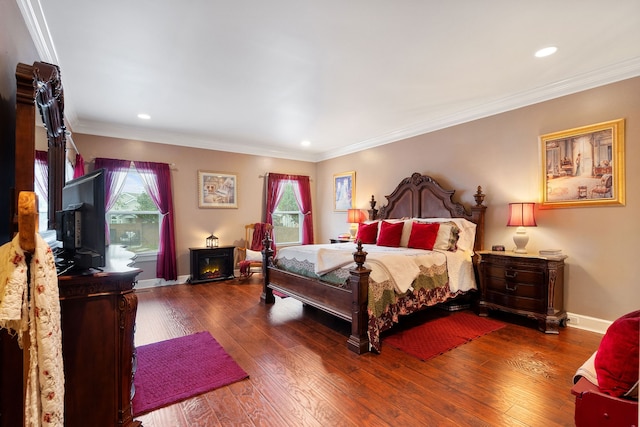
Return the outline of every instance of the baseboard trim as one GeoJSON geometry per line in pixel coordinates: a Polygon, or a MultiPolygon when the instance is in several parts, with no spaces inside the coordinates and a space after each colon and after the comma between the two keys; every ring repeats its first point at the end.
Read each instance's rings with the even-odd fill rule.
{"type": "Polygon", "coordinates": [[[160,278],[138,280],[135,289],[142,289],[172,285],[188,283],[187,282],[190,276],[188,274],[183,276],[178,276],[177,280],[168,281],[164,279],[160,278]]]}
{"type": "Polygon", "coordinates": [[[604,334],[608,328],[613,322],[588,316],[581,315],[573,313],[567,313],[567,326],[598,333],[604,334]]]}

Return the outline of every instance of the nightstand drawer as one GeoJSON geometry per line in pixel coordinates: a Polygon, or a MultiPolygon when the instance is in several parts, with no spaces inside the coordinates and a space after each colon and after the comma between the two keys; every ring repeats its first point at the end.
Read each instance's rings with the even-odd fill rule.
{"type": "Polygon", "coordinates": [[[541,299],[545,297],[545,293],[546,289],[541,281],[534,282],[507,280],[503,278],[494,278],[487,282],[487,291],[509,295],[517,297],[541,299]]]}
{"type": "Polygon", "coordinates": [[[504,280],[515,283],[523,283],[543,285],[544,283],[544,273],[539,269],[528,269],[520,267],[520,268],[507,265],[508,266],[501,265],[489,264],[487,267],[487,273],[497,281],[504,280]]]}
{"type": "Polygon", "coordinates": [[[487,289],[485,295],[486,301],[495,304],[506,307],[510,307],[516,310],[527,311],[539,313],[546,313],[546,307],[545,300],[539,297],[529,297],[524,295],[538,293],[539,287],[528,285],[526,286],[517,286],[517,292],[494,291],[496,290],[487,289]]]}

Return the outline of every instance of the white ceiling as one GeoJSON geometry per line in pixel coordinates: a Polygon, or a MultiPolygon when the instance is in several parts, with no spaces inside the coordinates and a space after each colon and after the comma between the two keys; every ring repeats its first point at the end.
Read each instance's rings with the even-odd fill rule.
{"type": "Polygon", "coordinates": [[[120,0],[98,1],[74,0],[17,0],[43,61],[60,64],[65,92],[65,110],[71,131],[76,132],[310,161],[320,161],[597,86],[640,75],[640,0],[463,0],[453,1],[431,0],[120,0]],[[540,60],[533,55],[537,49],[550,45],[558,46],[557,54],[540,60]],[[146,122],[136,117],[142,112],[152,115],[146,122]],[[312,142],[309,147],[301,147],[303,139],[312,142]]]}

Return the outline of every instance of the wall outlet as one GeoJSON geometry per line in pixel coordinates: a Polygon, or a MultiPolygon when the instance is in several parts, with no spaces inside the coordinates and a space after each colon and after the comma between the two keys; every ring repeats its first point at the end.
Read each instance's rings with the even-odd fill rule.
{"type": "Polygon", "coordinates": [[[579,320],[580,320],[579,317],[575,316],[570,316],[567,318],[567,322],[574,325],[578,325],[580,323],[579,320]]]}

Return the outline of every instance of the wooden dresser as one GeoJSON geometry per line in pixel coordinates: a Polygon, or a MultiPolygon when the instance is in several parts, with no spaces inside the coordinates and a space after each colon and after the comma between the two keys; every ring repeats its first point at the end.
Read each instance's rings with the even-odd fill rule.
{"type": "Polygon", "coordinates": [[[479,277],[481,294],[479,304],[479,314],[486,316],[491,309],[504,311],[526,316],[538,320],[538,327],[542,332],[555,334],[559,333],[559,326],[565,324],[567,315],[563,307],[564,273],[564,260],[566,256],[552,257],[543,257],[530,254],[518,254],[511,252],[480,251],[479,277]]]}
{"type": "MultiPolygon", "coordinates": [[[[60,276],[58,280],[61,307],[62,341],[65,378],[65,427],[90,426],[137,426],[141,424],[133,420],[131,404],[135,361],[134,332],[137,307],[137,297],[133,290],[136,278],[140,270],[129,267],[131,253],[124,251],[121,247],[111,246],[106,257],[107,265],[102,273],[96,270],[83,274],[60,276]]],[[[22,357],[15,338],[3,337],[2,346],[2,385],[0,426],[22,426],[23,403],[22,398],[22,375],[10,375],[7,370],[21,372],[22,357]]]]}

